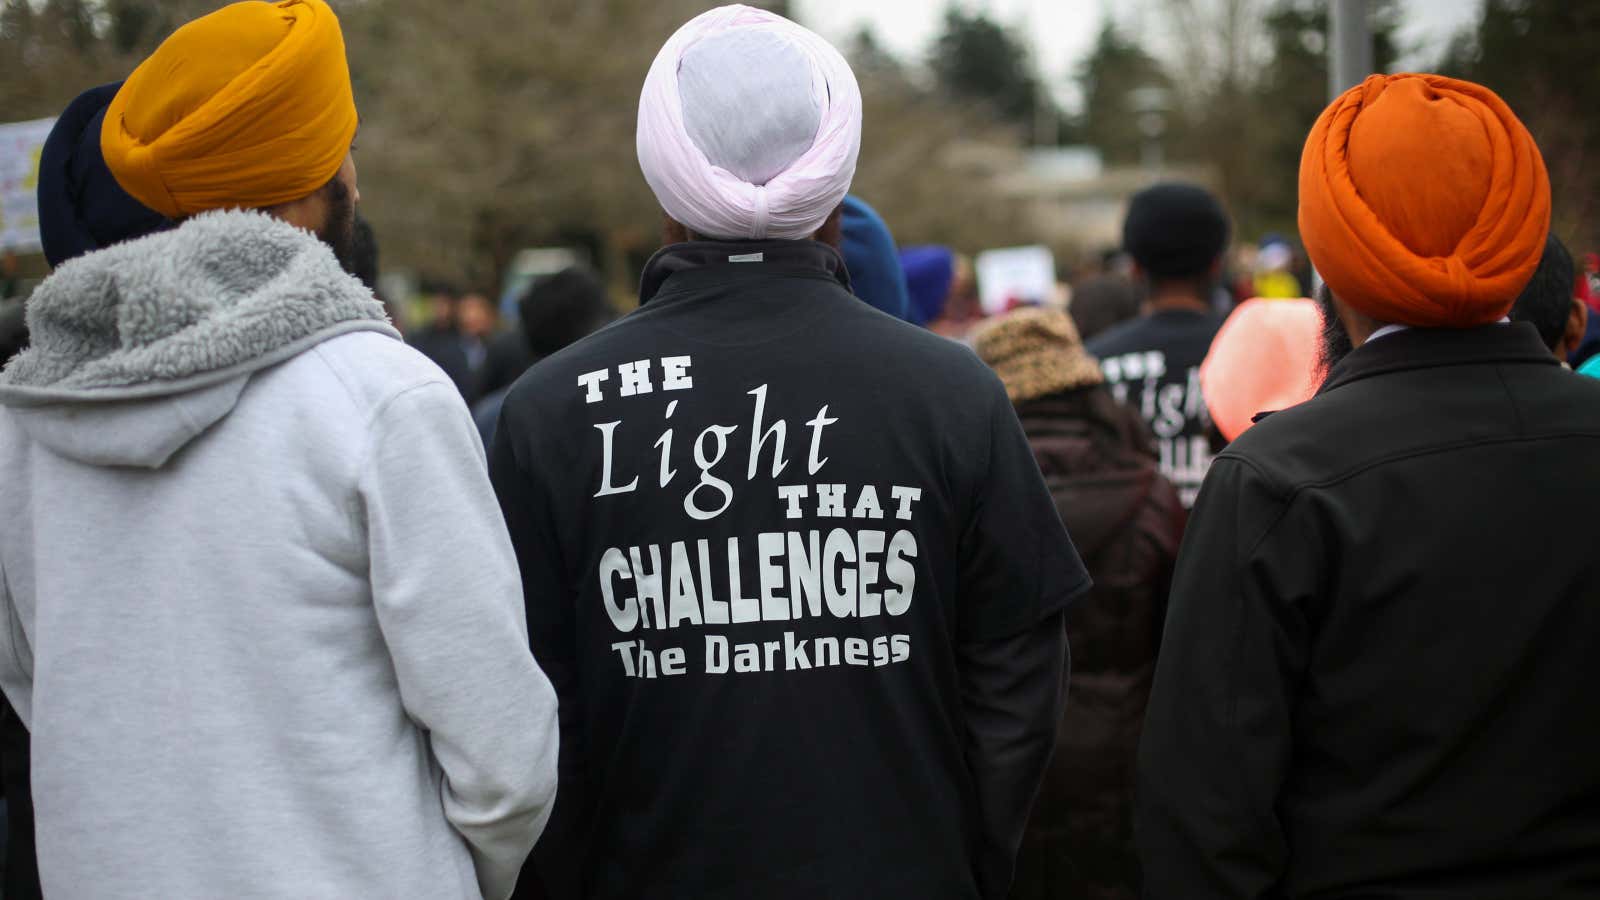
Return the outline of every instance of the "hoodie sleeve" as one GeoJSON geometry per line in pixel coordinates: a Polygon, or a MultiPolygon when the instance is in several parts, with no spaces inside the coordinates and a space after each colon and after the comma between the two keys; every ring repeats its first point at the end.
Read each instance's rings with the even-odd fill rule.
{"type": "Polygon", "coordinates": [[[583,838],[589,813],[583,721],[585,710],[579,676],[572,604],[573,588],[562,560],[549,486],[541,468],[525,466],[516,447],[538,426],[524,417],[523,405],[514,401],[505,405],[489,451],[490,478],[499,499],[525,583],[525,608],[533,654],[550,677],[559,699],[562,739],[560,749],[558,798],[554,814],[526,867],[518,896],[581,897],[582,893],[583,838]]]}
{"type": "Polygon", "coordinates": [[[359,484],[369,536],[372,591],[379,623],[391,655],[405,710],[424,730],[444,776],[442,798],[445,815],[471,848],[481,890],[488,900],[502,900],[512,893],[521,866],[549,817],[555,795],[558,742],[556,698],[551,686],[529,651],[517,565],[502,517],[485,472],[485,458],[471,419],[454,387],[440,380],[414,387],[394,397],[374,416],[359,484]]]}

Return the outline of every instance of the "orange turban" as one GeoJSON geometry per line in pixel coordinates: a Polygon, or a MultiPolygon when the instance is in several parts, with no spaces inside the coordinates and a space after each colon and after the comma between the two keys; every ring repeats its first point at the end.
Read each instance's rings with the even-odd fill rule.
{"type": "Polygon", "coordinates": [[[145,205],[174,219],[211,209],[268,207],[309,196],[337,174],[351,146],[358,124],[342,35],[336,16],[324,0],[251,1],[235,3],[181,27],[132,73],[107,109],[100,141],[107,165],[125,190],[145,205]]]}
{"type": "Polygon", "coordinates": [[[1337,297],[1376,320],[1422,327],[1465,327],[1493,323],[1507,314],[1539,263],[1549,228],[1551,204],[1549,181],[1541,155],[1528,131],[1499,97],[1481,85],[1434,75],[1373,75],[1335,100],[1321,115],[1307,139],[1299,175],[1299,228],[1311,260],[1337,297]]]}

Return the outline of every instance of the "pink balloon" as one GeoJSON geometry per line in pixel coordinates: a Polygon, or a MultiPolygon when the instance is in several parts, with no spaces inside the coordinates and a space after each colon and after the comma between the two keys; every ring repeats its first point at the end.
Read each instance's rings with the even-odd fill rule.
{"type": "Polygon", "coordinates": [[[1224,437],[1230,442],[1254,425],[1253,418],[1258,412],[1282,410],[1312,398],[1318,385],[1318,361],[1321,315],[1314,301],[1307,299],[1281,300],[1256,298],[1244,302],[1231,314],[1214,339],[1200,370],[1202,392],[1210,414],[1224,437]]]}

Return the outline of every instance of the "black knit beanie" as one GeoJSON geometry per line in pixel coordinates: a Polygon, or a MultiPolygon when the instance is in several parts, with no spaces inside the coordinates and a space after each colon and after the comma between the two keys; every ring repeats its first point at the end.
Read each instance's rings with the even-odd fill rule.
{"type": "Polygon", "coordinates": [[[1146,273],[1157,278],[1181,278],[1203,274],[1225,250],[1229,235],[1229,223],[1220,203],[1210,192],[1196,185],[1177,183],[1161,183],[1139,192],[1132,198],[1123,229],[1123,247],[1146,273]]]}

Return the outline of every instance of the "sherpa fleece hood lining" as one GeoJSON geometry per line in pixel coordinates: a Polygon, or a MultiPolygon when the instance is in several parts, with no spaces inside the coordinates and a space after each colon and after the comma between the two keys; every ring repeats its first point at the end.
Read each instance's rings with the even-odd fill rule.
{"type": "Polygon", "coordinates": [[[280,363],[332,337],[359,331],[377,331],[399,339],[381,304],[363,284],[343,271],[331,251],[310,233],[256,211],[216,211],[196,216],[175,229],[88,254],[61,267],[30,297],[28,319],[33,344],[0,372],[0,405],[23,407],[151,399],[199,390],[280,363]]]}

